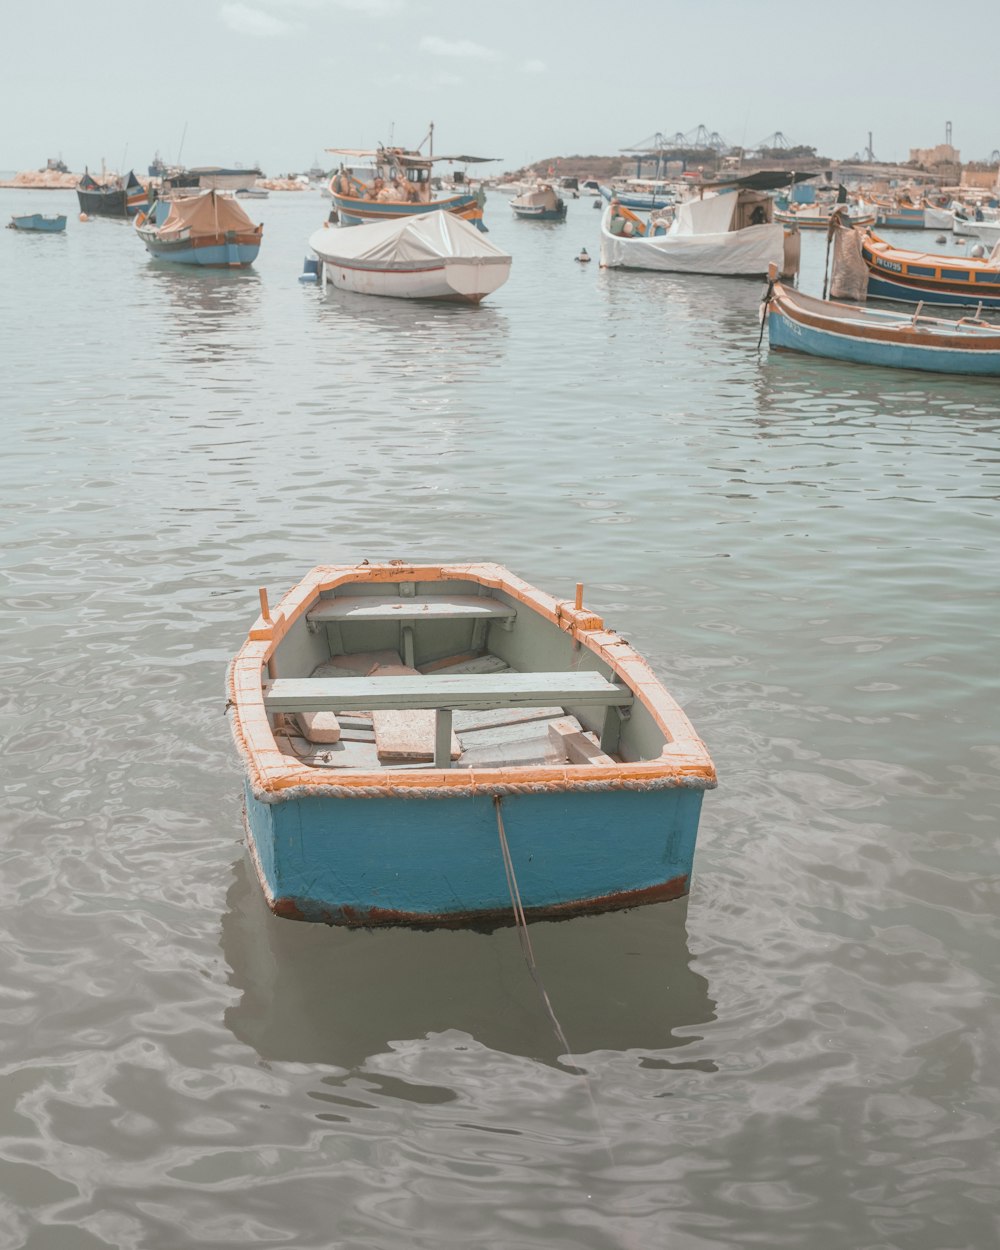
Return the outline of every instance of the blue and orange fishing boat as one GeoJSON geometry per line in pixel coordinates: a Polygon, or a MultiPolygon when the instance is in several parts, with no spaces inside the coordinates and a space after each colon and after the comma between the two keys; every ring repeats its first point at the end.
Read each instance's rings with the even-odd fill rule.
{"type": "Polygon", "coordinates": [[[425,565],[396,563],[318,566],[270,611],[266,591],[260,591],[261,613],[228,670],[227,689],[234,737],[246,769],[245,822],[251,856],[270,908],[280,916],[351,926],[498,924],[515,917],[560,917],[676,898],[688,893],[703,793],[717,784],[712,760],[682,710],[631,646],[583,604],[580,586],[574,600],[555,600],[496,564],[425,565]]]}
{"type": "Polygon", "coordinates": [[[486,230],[483,220],[484,194],[480,191],[465,190],[442,196],[436,194],[433,185],[433,164],[440,162],[467,164],[485,163],[497,159],[463,155],[433,155],[433,124],[427,137],[431,144],[430,154],[424,156],[420,150],[380,146],[375,149],[326,149],[331,153],[350,160],[351,164],[342,164],[329,180],[328,188],[337,220],[345,226],[404,218],[430,211],[446,211],[470,221],[480,230],[486,230]]]}
{"type": "Polygon", "coordinates": [[[771,347],[855,363],[949,374],[1000,377],[1000,326],[974,318],[949,319],[922,314],[918,308],[911,316],[896,310],[878,309],[811,297],[775,281],[773,274],[762,305],[771,347]]]}
{"type": "Polygon", "coordinates": [[[898,248],[869,231],[860,236],[860,252],[868,271],[868,296],[895,301],[984,308],[1000,308],[1000,247],[981,259],[973,256],[959,257],[898,248]]]}
{"type": "Polygon", "coordinates": [[[212,190],[195,195],[157,201],[149,215],[141,214],[135,219],[134,228],[147,250],[155,259],[179,264],[213,268],[242,268],[251,265],[258,255],[262,239],[263,226],[253,222],[233,198],[212,190]]]}

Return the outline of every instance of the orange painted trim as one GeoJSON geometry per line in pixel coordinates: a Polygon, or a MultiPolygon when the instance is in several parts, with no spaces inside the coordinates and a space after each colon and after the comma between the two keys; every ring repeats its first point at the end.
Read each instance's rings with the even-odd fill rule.
{"type": "Polygon", "coordinates": [[[256,792],[274,794],[304,788],[319,797],[326,791],[389,794],[416,797],[424,793],[527,786],[553,790],[574,789],[585,783],[630,786],[684,784],[710,789],[717,781],[710,754],[680,707],[643,658],[613,630],[606,630],[600,617],[568,600],[556,600],[497,564],[424,565],[399,562],[390,564],[322,565],[313,569],[272,608],[270,622],[259,616],[227,672],[228,698],[234,710],[233,733],[256,792]],[[277,746],[264,703],[262,673],[293,624],[310,609],[322,593],[344,584],[378,584],[403,580],[425,582],[463,580],[504,592],[569,635],[606,663],[648,711],[667,740],[657,760],[610,765],[556,765],[484,769],[441,769],[358,771],[318,769],[290,760],[277,746]]]}

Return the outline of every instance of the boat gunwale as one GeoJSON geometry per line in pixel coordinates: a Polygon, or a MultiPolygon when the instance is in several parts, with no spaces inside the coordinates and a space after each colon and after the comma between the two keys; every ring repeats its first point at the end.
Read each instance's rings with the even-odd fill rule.
{"type": "Polygon", "coordinates": [[[282,597],[267,619],[259,615],[227,672],[228,701],[233,710],[232,733],[245,763],[253,796],[267,803],[307,797],[459,797],[480,794],[619,788],[651,789],[681,786],[704,789],[716,787],[716,772],[709,753],[681,708],[642,656],[592,612],[546,594],[494,563],[431,565],[401,564],[318,565],[282,597]],[[654,760],[609,765],[565,764],[482,768],[362,770],[317,768],[304,763],[290,765],[288,756],[278,749],[265,706],[262,675],[285,635],[323,593],[346,583],[426,582],[465,580],[505,593],[563,631],[607,664],[648,712],[665,738],[661,754],[654,760]]]}

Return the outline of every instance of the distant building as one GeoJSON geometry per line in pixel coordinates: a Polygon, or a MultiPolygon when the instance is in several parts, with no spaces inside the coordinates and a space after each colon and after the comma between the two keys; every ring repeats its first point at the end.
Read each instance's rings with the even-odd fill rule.
{"type": "Polygon", "coordinates": [[[950,144],[944,143],[928,149],[910,149],[910,162],[925,167],[931,167],[939,165],[960,165],[960,152],[950,144]]]}

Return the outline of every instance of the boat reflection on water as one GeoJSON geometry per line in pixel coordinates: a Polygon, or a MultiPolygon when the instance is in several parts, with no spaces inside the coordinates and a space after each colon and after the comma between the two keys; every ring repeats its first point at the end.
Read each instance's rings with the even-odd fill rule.
{"type": "MultiPolygon", "coordinates": [[[[352,1071],[401,1042],[450,1031],[466,1034],[485,1048],[554,1065],[568,1061],[522,954],[516,930],[350,930],[278,919],[270,913],[245,857],[236,864],[220,941],[241,1001],[226,1011],[226,1026],[266,1061],[328,1064],[352,1071]]],[[[531,925],[529,933],[539,974],[574,1057],[601,1050],[642,1050],[647,1065],[706,1068],[704,1059],[685,1064],[682,1054],[666,1056],[698,1038],[686,1032],[716,1018],[706,979],[692,970],[686,931],[687,899],[625,911],[531,925]]]]}
{"type": "Polygon", "coordinates": [[[388,299],[330,288],[316,300],[316,317],[332,353],[340,347],[343,360],[341,367],[356,377],[391,382],[395,393],[413,398],[426,386],[434,396],[455,399],[440,388],[442,383],[480,379],[484,371],[503,364],[510,324],[506,313],[495,307],[388,299]]]}
{"type": "Polygon", "coordinates": [[[170,340],[173,344],[175,352],[187,362],[194,360],[218,360],[254,347],[254,339],[247,335],[261,306],[261,275],[253,269],[225,270],[181,266],[148,258],[143,261],[140,271],[141,280],[147,284],[147,299],[150,304],[169,311],[170,340]]]}

